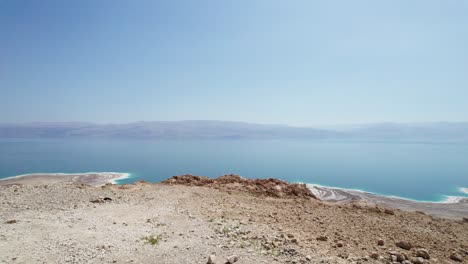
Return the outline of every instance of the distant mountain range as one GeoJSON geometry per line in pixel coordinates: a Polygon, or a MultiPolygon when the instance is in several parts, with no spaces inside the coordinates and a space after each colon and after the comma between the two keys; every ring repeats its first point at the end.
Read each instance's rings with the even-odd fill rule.
{"type": "Polygon", "coordinates": [[[319,127],[298,127],[283,125],[269,125],[239,122],[221,121],[169,121],[139,122],[123,124],[102,124],[69,122],[49,123],[20,123],[0,124],[0,138],[123,138],[146,139],[269,139],[292,138],[315,139],[359,139],[392,140],[436,140],[451,141],[468,140],[468,122],[452,123],[447,122],[402,124],[398,123],[387,123],[360,125],[319,127]]]}

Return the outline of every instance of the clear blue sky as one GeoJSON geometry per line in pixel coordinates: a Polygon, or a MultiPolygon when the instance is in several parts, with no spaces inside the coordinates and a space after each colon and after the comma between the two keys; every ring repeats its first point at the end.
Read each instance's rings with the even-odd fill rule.
{"type": "Polygon", "coordinates": [[[0,0],[0,122],[57,121],[125,122],[147,120],[173,120],[208,119],[303,125],[380,122],[391,122],[468,121],[468,1],[427,0],[349,1],[210,0],[124,1],[112,0],[48,1],[0,0]]]}

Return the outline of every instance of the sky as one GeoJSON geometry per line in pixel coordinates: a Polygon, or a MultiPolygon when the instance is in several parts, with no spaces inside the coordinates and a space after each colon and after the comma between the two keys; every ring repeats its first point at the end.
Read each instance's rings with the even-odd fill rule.
{"type": "Polygon", "coordinates": [[[78,1],[46,0],[0,0],[0,122],[63,121],[82,121],[102,123],[118,123],[159,120],[224,120],[297,125],[303,126],[384,122],[468,121],[468,1],[427,0],[355,1],[341,0],[305,1],[255,0],[172,0],[162,1],[82,0],[78,1]]]}

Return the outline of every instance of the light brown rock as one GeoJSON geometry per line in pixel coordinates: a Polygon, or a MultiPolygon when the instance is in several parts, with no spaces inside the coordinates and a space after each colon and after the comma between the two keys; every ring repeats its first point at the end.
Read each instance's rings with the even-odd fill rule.
{"type": "Polygon", "coordinates": [[[228,256],[226,263],[228,264],[232,264],[238,261],[239,257],[238,259],[238,256],[234,255],[229,257],[228,256]]]}

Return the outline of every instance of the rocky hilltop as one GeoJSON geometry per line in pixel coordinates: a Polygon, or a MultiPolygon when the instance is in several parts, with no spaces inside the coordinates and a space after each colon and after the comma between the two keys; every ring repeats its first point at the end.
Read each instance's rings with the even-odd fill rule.
{"type": "Polygon", "coordinates": [[[411,212],[354,202],[344,204],[323,202],[315,198],[305,186],[272,179],[258,180],[244,179],[236,175],[229,175],[214,179],[184,174],[156,184],[145,182],[122,185],[108,184],[98,187],[78,182],[63,182],[32,184],[11,184],[0,186],[0,263],[214,263],[379,263],[468,263],[468,219],[458,220],[439,218],[419,212],[411,212]]]}
{"type": "Polygon", "coordinates": [[[281,198],[281,197],[288,198],[300,197],[301,198],[317,198],[305,184],[293,184],[277,179],[272,178],[264,179],[247,179],[235,174],[228,174],[215,179],[201,176],[197,176],[189,174],[186,175],[176,176],[162,182],[164,184],[194,186],[203,186],[228,191],[242,191],[261,196],[267,196],[281,198]]]}

